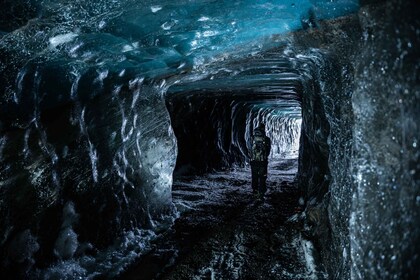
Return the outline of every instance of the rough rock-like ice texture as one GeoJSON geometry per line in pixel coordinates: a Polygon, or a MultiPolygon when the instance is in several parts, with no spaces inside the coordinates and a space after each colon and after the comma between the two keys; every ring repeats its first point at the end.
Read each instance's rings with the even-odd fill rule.
{"type": "Polygon", "coordinates": [[[4,262],[8,262],[9,265],[13,265],[13,263],[19,264],[25,272],[31,268],[35,261],[34,259],[34,255],[40,248],[39,244],[36,238],[28,228],[16,234],[12,241],[10,243],[8,252],[9,258],[4,262]]]}
{"type": "Polygon", "coordinates": [[[300,172],[302,183],[308,190],[307,222],[311,232],[321,245],[323,258],[329,272],[336,279],[410,279],[419,275],[419,247],[420,233],[418,226],[420,222],[419,203],[419,154],[418,150],[419,78],[419,22],[414,3],[402,1],[390,1],[384,4],[363,7],[357,17],[344,18],[321,26],[321,32],[297,34],[295,43],[302,47],[315,47],[321,49],[318,55],[312,51],[307,51],[304,56],[315,64],[310,75],[317,75],[315,84],[319,85],[318,89],[306,90],[307,95],[303,94],[303,136],[300,172]],[[325,158],[316,164],[309,164],[304,160],[314,153],[325,158]],[[326,119],[327,123],[315,121],[314,115],[326,119]],[[321,129],[329,125],[329,132],[321,129]],[[325,168],[319,175],[319,166],[325,168]],[[312,141],[305,140],[305,134],[312,141]]]}
{"type": "Polygon", "coordinates": [[[348,259],[342,259],[342,251],[348,250],[348,220],[347,216],[350,208],[345,202],[345,197],[351,193],[350,160],[352,144],[351,140],[352,112],[350,104],[351,92],[349,92],[348,65],[342,56],[340,61],[333,55],[317,51],[308,53],[303,59],[310,69],[303,75],[309,75],[308,84],[302,98],[302,132],[300,153],[299,180],[306,198],[306,205],[307,225],[309,229],[308,234],[316,239],[318,249],[321,249],[323,257],[330,274],[345,278],[349,278],[348,259]],[[336,262],[337,258],[343,262],[336,262]]]}
{"type": "Polygon", "coordinates": [[[78,216],[75,211],[74,206],[72,202],[67,202],[63,209],[63,222],[57,239],[55,243],[54,251],[55,255],[61,259],[68,259],[72,257],[75,253],[78,247],[78,243],[77,236],[73,229],[73,224],[77,222],[78,216]]]}
{"type": "MultiPolygon", "coordinates": [[[[73,101],[57,108],[41,110],[39,103],[31,106],[31,120],[22,126],[13,124],[3,131],[1,149],[2,166],[0,172],[2,178],[9,178],[2,181],[1,220],[1,233],[6,241],[3,246],[7,248],[18,232],[28,228],[37,234],[43,260],[49,260],[53,254],[52,245],[55,241],[55,255],[61,258],[71,258],[77,250],[78,242],[90,242],[98,249],[108,244],[124,229],[143,228],[153,228],[163,221],[164,215],[172,214],[171,191],[172,174],[176,157],[176,141],[173,134],[165,104],[160,93],[162,87],[152,84],[144,85],[143,79],[133,79],[109,89],[97,88],[98,92],[110,90],[107,94],[86,101],[75,96],[73,101]],[[60,214],[64,203],[69,200],[73,201],[75,210],[79,215],[79,220],[71,227],[65,225],[60,214]]],[[[43,84],[50,74],[40,71],[35,75],[35,84],[43,84]]],[[[43,94],[35,88],[30,90],[36,96],[43,94]]],[[[73,87],[77,96],[77,79],[73,87]]],[[[98,76],[105,75],[103,71],[98,76]]]]}
{"type": "Polygon", "coordinates": [[[363,39],[355,63],[355,88],[352,100],[355,117],[353,133],[354,141],[354,153],[352,161],[353,182],[355,189],[351,201],[352,206],[350,220],[351,255],[352,261],[351,276],[355,279],[377,278],[382,279],[406,279],[419,276],[420,250],[420,178],[419,143],[420,83],[420,13],[416,1],[392,1],[379,7],[368,7],[360,11],[360,21],[363,31],[363,39]]]}

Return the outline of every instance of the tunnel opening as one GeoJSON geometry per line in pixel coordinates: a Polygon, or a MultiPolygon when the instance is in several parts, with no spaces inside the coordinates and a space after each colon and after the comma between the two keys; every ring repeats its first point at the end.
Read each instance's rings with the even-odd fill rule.
{"type": "Polygon", "coordinates": [[[271,139],[270,163],[274,163],[279,158],[298,159],[302,118],[301,107],[301,97],[303,89],[301,78],[289,59],[281,55],[283,51],[273,50],[257,56],[252,56],[244,61],[231,61],[214,69],[210,66],[206,77],[197,79],[191,78],[169,87],[165,96],[165,100],[177,140],[178,150],[177,160],[174,172],[174,180],[178,175],[195,174],[203,174],[207,172],[232,168],[249,166],[249,153],[251,145],[253,130],[261,123],[266,123],[266,133],[271,139]]]}
{"type": "Polygon", "coordinates": [[[248,92],[236,93],[226,93],[222,90],[222,93],[185,92],[175,94],[167,98],[166,102],[171,118],[172,125],[178,143],[178,156],[174,175],[198,174],[237,167],[244,167],[249,165],[249,154],[253,130],[261,123],[265,123],[267,136],[272,140],[271,145],[270,162],[272,163],[278,159],[297,159],[298,155],[301,124],[301,115],[299,102],[283,100],[276,97],[258,96],[251,98],[248,92]]]}

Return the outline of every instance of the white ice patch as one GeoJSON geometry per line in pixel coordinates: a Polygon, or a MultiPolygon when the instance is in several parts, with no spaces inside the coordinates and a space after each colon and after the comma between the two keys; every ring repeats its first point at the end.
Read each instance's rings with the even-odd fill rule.
{"type": "Polygon", "coordinates": [[[54,48],[60,45],[73,41],[78,35],[78,34],[70,32],[71,33],[61,34],[50,38],[49,40],[50,46],[54,48]]]}
{"type": "Polygon", "coordinates": [[[199,18],[198,21],[201,22],[207,21],[211,19],[210,18],[205,16],[203,16],[199,18]]]}
{"type": "Polygon", "coordinates": [[[202,33],[202,37],[210,37],[218,35],[220,33],[217,31],[205,31],[203,32],[202,33]]]}
{"type": "Polygon", "coordinates": [[[98,77],[93,81],[96,82],[97,82],[101,84],[102,86],[103,84],[104,79],[108,77],[109,71],[106,69],[102,71],[97,71],[98,73],[98,77]]]}
{"type": "Polygon", "coordinates": [[[304,199],[305,198],[301,197],[299,199],[299,205],[302,206],[304,205],[304,199]]]}
{"type": "Polygon", "coordinates": [[[161,27],[164,30],[169,30],[176,25],[179,21],[177,20],[171,20],[169,21],[168,21],[162,24],[161,27]]]}
{"type": "Polygon", "coordinates": [[[294,222],[295,222],[299,220],[299,214],[295,214],[293,215],[287,219],[289,220],[287,221],[294,222]]]}
{"type": "Polygon", "coordinates": [[[44,178],[47,171],[46,168],[43,168],[39,167],[37,168],[31,169],[30,177],[31,183],[33,186],[40,186],[42,183],[43,178],[44,178]]]}
{"type": "Polygon", "coordinates": [[[167,156],[172,154],[173,145],[171,142],[163,143],[160,146],[158,143],[158,139],[154,138],[150,140],[149,145],[145,153],[145,157],[144,162],[146,166],[149,166],[149,171],[155,178],[153,181],[155,186],[154,191],[157,195],[157,197],[165,197],[170,195],[170,186],[172,185],[172,181],[173,163],[175,160],[173,156],[167,156]]]}
{"type": "Polygon", "coordinates": [[[180,202],[176,202],[175,205],[178,211],[181,213],[189,211],[195,210],[196,208],[192,206],[190,202],[184,201],[178,201],[180,202]]]}
{"type": "Polygon", "coordinates": [[[98,182],[98,171],[97,167],[98,157],[97,152],[90,140],[89,141],[89,156],[91,160],[92,172],[92,174],[94,182],[98,182]]]}
{"type": "Polygon", "coordinates": [[[134,46],[130,45],[124,45],[122,51],[123,52],[128,52],[134,50],[134,46]]]}
{"type": "Polygon", "coordinates": [[[155,13],[161,10],[162,10],[162,6],[158,5],[154,5],[156,6],[151,6],[150,8],[153,14],[154,13],[155,13]]]}
{"type": "Polygon", "coordinates": [[[101,20],[99,23],[98,27],[100,28],[98,29],[103,29],[105,27],[106,23],[104,20],[101,20]]]}
{"type": "Polygon", "coordinates": [[[313,245],[310,241],[302,239],[302,246],[306,262],[305,262],[308,275],[309,276],[308,279],[318,279],[316,272],[317,271],[316,268],[315,262],[313,256],[313,249],[314,251],[313,245]]]}

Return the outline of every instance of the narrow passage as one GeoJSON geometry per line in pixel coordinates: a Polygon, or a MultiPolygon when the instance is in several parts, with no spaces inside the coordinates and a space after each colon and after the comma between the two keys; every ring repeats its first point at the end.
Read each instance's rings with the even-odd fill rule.
{"type": "Polygon", "coordinates": [[[267,184],[268,190],[264,201],[257,201],[252,197],[250,168],[242,168],[234,171],[213,173],[203,176],[177,177],[173,188],[173,200],[181,215],[170,230],[162,234],[155,242],[151,251],[125,272],[121,279],[295,279],[327,279],[326,274],[315,264],[312,244],[301,236],[302,225],[297,218],[299,210],[299,193],[293,181],[297,170],[297,159],[289,159],[270,163],[267,184]]]}

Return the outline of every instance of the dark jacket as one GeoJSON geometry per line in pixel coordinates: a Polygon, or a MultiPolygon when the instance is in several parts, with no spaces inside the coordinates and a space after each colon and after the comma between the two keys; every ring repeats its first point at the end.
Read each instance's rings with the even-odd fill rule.
{"type": "Polygon", "coordinates": [[[265,146],[264,149],[266,152],[266,160],[262,162],[266,163],[268,162],[268,157],[270,153],[271,147],[271,141],[269,137],[267,137],[264,131],[259,129],[254,130],[254,134],[252,140],[251,157],[251,162],[258,162],[258,160],[254,160],[253,157],[254,141],[256,137],[260,137],[263,138],[264,146],[265,146]]]}

